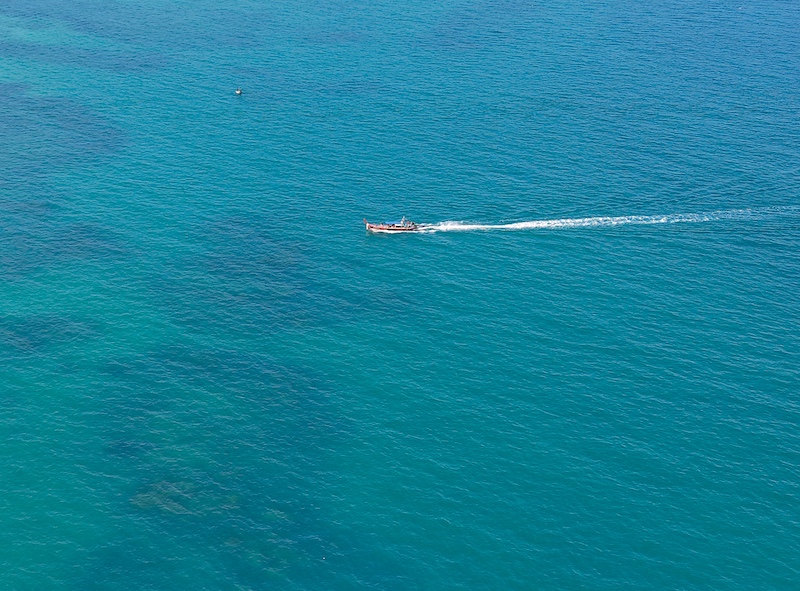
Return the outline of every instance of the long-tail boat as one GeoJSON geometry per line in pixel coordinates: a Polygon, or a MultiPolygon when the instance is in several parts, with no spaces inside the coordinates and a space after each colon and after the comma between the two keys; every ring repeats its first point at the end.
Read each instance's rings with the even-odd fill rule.
{"type": "Polygon", "coordinates": [[[369,223],[365,218],[363,221],[367,230],[371,232],[380,233],[391,233],[416,232],[420,230],[419,225],[403,217],[399,222],[385,222],[377,224],[369,223]]]}

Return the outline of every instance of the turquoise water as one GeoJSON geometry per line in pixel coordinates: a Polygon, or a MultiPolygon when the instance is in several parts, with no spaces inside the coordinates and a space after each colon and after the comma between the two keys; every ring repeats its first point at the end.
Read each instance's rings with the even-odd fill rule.
{"type": "Polygon", "coordinates": [[[800,6],[784,1],[542,2],[507,0],[330,2],[9,0],[0,7],[0,586],[15,590],[506,589],[796,589],[800,566],[800,6]],[[409,236],[367,236],[360,220],[397,219],[403,214],[436,230],[409,236]]]}

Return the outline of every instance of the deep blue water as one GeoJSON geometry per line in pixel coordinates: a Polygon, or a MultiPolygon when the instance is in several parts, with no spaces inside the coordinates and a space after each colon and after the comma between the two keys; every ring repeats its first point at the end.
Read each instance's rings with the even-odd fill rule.
{"type": "Polygon", "coordinates": [[[6,0],[0,8],[0,588],[13,590],[510,589],[796,589],[800,572],[800,4],[786,1],[542,2],[517,0],[397,2],[6,0]],[[367,235],[360,221],[402,217],[434,225],[435,232],[403,236],[367,235]]]}

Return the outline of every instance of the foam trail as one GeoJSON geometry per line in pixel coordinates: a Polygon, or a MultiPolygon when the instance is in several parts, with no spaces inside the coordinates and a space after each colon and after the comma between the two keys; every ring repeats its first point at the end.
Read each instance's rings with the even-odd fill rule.
{"type": "Polygon", "coordinates": [[[750,209],[726,210],[701,213],[676,214],[641,216],[631,216],[571,218],[526,221],[503,224],[480,224],[457,221],[446,221],[434,224],[421,225],[420,229],[425,232],[488,231],[498,230],[509,231],[615,226],[624,225],[639,225],[685,223],[696,223],[726,220],[753,220],[775,215],[791,215],[800,213],[800,208],[790,206],[786,207],[773,207],[750,209]]]}

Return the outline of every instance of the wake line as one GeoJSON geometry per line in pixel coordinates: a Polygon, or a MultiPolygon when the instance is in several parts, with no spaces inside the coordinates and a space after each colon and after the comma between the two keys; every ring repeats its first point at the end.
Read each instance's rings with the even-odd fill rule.
{"type": "Polygon", "coordinates": [[[725,220],[755,220],[778,215],[795,215],[800,213],[800,207],[788,206],[747,209],[725,210],[702,213],[674,214],[641,216],[610,216],[525,221],[505,224],[480,224],[457,221],[445,221],[434,224],[419,225],[422,232],[491,231],[495,230],[508,231],[616,226],[623,225],[638,225],[711,222],[725,220]]]}

